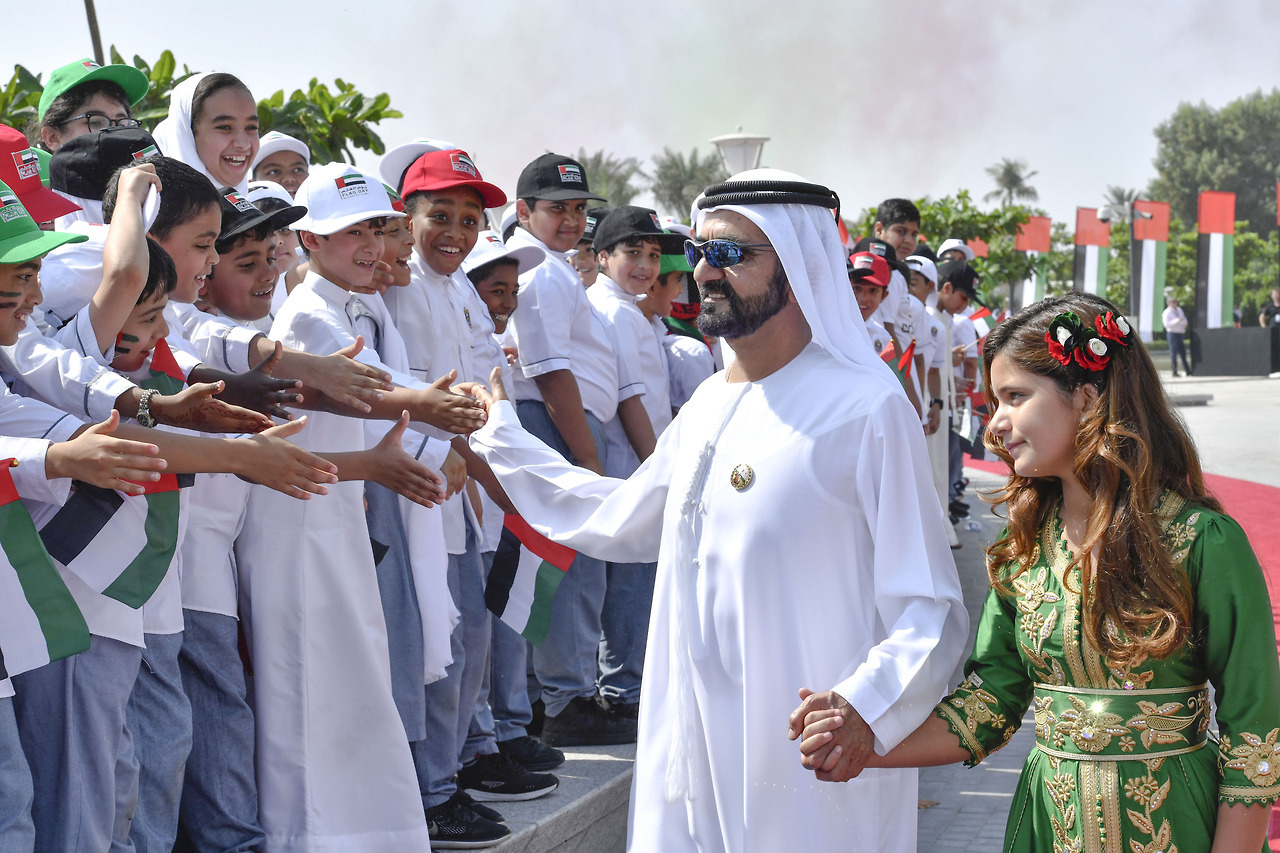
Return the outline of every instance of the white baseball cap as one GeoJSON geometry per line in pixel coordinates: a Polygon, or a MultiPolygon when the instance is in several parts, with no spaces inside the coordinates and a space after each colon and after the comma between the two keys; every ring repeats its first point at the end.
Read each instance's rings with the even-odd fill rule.
{"type": "Polygon", "coordinates": [[[399,192],[402,185],[402,178],[408,168],[424,154],[429,152],[458,149],[460,147],[448,141],[419,137],[409,142],[395,147],[386,152],[379,163],[378,172],[383,182],[399,192]]]}
{"type": "Polygon", "coordinates": [[[309,147],[302,141],[278,131],[271,131],[261,136],[258,151],[251,165],[250,174],[255,170],[262,161],[272,154],[282,150],[294,151],[309,164],[311,157],[309,147]]]}
{"type": "Polygon", "coordinates": [[[295,201],[285,188],[275,181],[249,181],[246,197],[250,202],[255,203],[266,198],[275,198],[284,202],[290,206],[295,206],[295,201]]]}
{"type": "Polygon", "coordinates": [[[499,234],[505,234],[508,228],[517,221],[517,202],[513,201],[503,212],[498,223],[498,229],[499,234]]]}
{"type": "Polygon", "coordinates": [[[955,238],[951,238],[944,241],[939,247],[936,254],[940,257],[946,252],[953,249],[958,249],[963,253],[967,261],[972,262],[976,256],[974,250],[968,246],[966,242],[955,238]]]}
{"type": "Polygon", "coordinates": [[[936,287],[938,283],[938,275],[937,268],[934,262],[926,257],[918,255],[911,255],[905,261],[906,265],[913,270],[920,272],[923,275],[936,287]]]}
{"type": "Polygon", "coordinates": [[[516,261],[518,274],[522,274],[542,263],[546,256],[544,250],[536,246],[506,247],[497,231],[486,230],[479,235],[475,246],[461,264],[461,269],[465,273],[502,258],[511,258],[516,261]]]}
{"type": "Polygon", "coordinates": [[[291,226],[294,230],[311,232],[322,235],[331,235],[356,223],[375,218],[404,218],[406,213],[396,210],[393,202],[380,180],[345,163],[333,163],[313,168],[294,196],[294,204],[307,207],[308,213],[291,226]]]}

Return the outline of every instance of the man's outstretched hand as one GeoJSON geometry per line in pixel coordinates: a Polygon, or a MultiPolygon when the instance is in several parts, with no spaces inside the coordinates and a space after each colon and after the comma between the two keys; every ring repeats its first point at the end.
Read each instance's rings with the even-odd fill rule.
{"type": "Polygon", "coordinates": [[[870,728],[848,701],[833,691],[817,693],[802,687],[798,693],[802,703],[789,716],[788,738],[792,740],[800,738],[801,764],[807,769],[813,770],[820,781],[843,782],[859,776],[872,752],[874,736],[870,728]]]}

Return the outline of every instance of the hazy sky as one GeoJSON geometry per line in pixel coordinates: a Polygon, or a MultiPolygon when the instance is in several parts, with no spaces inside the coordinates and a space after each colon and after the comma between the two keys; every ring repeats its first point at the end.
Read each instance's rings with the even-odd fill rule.
{"type": "MultiPolygon", "coordinates": [[[[1043,208],[1073,226],[1076,206],[1097,206],[1108,184],[1143,188],[1153,176],[1154,128],[1184,100],[1219,105],[1280,80],[1280,17],[1266,0],[1127,2],[1088,0],[943,0],[800,2],[670,0],[624,3],[601,0],[410,0],[398,4],[329,0],[279,2],[205,20],[186,0],[148,6],[121,0],[96,0],[103,41],[151,61],[166,47],[195,70],[226,70],[241,76],[257,97],[343,76],[367,93],[386,92],[407,118],[380,125],[388,146],[420,135],[450,140],[469,150],[485,176],[511,193],[522,165],[547,149],[570,154],[583,147],[646,160],[665,146],[686,151],[738,126],[769,137],[763,164],[790,170],[837,189],[850,215],[889,196],[946,195],[967,187],[977,200],[994,187],[983,169],[1008,155],[1028,162],[1043,208]]],[[[5,58],[43,72],[92,53],[81,0],[43,0],[41,18],[66,22],[64,30],[42,27],[43,38],[7,44],[5,58]]]]}

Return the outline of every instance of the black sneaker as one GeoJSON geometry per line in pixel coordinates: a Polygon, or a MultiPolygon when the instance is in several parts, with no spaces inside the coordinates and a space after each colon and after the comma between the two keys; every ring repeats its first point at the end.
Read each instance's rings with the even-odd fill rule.
{"type": "Polygon", "coordinates": [[[475,761],[461,769],[458,774],[458,786],[474,799],[481,801],[519,801],[535,799],[550,793],[558,787],[558,779],[550,774],[529,772],[523,766],[502,753],[477,756],[475,761]]]}
{"type": "Polygon", "coordinates": [[[444,803],[426,810],[426,816],[432,849],[479,849],[493,846],[511,834],[510,830],[501,824],[481,817],[457,794],[444,803]]]}
{"type": "Polygon", "coordinates": [[[593,698],[575,697],[558,715],[546,717],[541,738],[543,743],[549,746],[609,745],[635,743],[637,739],[637,720],[628,719],[601,708],[593,698]]]}
{"type": "Polygon", "coordinates": [[[494,809],[477,802],[469,795],[464,791],[458,790],[454,796],[462,801],[477,814],[481,817],[497,823],[505,823],[505,819],[503,815],[494,809]]]}
{"type": "Polygon", "coordinates": [[[950,502],[948,509],[951,515],[962,517],[968,517],[970,513],[970,509],[969,504],[959,499],[950,502]]]}
{"type": "Polygon", "coordinates": [[[497,743],[500,753],[507,756],[521,765],[528,771],[543,772],[559,767],[565,760],[564,753],[557,749],[543,745],[536,738],[526,735],[497,743]]]}

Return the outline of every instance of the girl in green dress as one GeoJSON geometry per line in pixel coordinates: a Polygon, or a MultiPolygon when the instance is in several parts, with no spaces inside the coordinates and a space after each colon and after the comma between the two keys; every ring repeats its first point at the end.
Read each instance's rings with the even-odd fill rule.
{"type": "MultiPolygon", "coordinates": [[[[1169,405],[1150,357],[1115,307],[1093,295],[1076,293],[1031,305],[991,332],[983,356],[993,414],[985,444],[1013,468],[1010,480],[994,497],[1008,519],[1002,535],[988,550],[991,585],[964,680],[914,733],[883,757],[872,753],[866,766],[925,766],[963,761],[971,766],[1005,744],[1031,708],[1038,742],[1024,765],[1007,825],[1005,851],[1114,851],[1118,853],[1265,851],[1270,806],[1280,795],[1280,680],[1272,613],[1262,571],[1242,531],[1206,490],[1196,452],[1184,426],[1169,405]]],[[[823,778],[856,743],[839,709],[808,712],[801,736],[802,763],[823,778]]]]}

